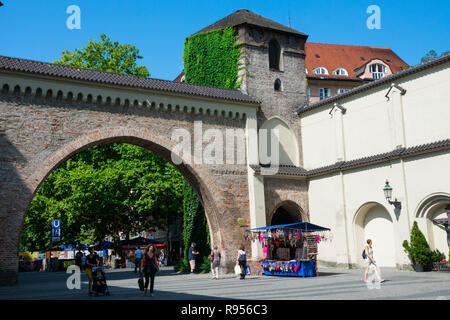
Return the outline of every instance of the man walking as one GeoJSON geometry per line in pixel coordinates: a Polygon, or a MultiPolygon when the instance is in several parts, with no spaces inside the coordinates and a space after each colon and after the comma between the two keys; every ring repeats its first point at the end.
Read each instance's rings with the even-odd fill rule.
{"type": "Polygon", "coordinates": [[[191,273],[193,273],[195,269],[196,261],[196,255],[197,255],[200,253],[196,251],[195,250],[196,243],[193,242],[190,247],[188,253],[188,258],[191,270],[191,273]]]}
{"type": "Polygon", "coordinates": [[[139,265],[139,274],[141,271],[141,266],[142,254],[142,250],[138,247],[135,251],[134,256],[135,254],[135,268],[134,272],[137,273],[137,268],[139,265]]]}
{"type": "Polygon", "coordinates": [[[83,266],[82,262],[84,254],[80,249],[76,254],[75,257],[75,263],[80,269],[81,271],[83,266]]]}
{"type": "Polygon", "coordinates": [[[105,267],[108,263],[108,249],[104,248],[103,253],[103,264],[105,267]]]}
{"type": "Polygon", "coordinates": [[[219,270],[221,254],[220,253],[216,244],[210,254],[210,261],[212,262],[211,269],[212,275],[212,279],[214,279],[218,280],[219,278],[219,270]]]}

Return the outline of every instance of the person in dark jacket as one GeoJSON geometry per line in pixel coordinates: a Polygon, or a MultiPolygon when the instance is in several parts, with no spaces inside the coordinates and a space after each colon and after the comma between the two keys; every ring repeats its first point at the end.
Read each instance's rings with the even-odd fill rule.
{"type": "MultiPolygon", "coordinates": [[[[160,271],[157,262],[157,257],[156,248],[152,243],[145,248],[142,260],[142,269],[144,274],[145,280],[144,286],[145,290],[143,291],[146,296],[149,283],[150,279],[150,296],[153,296],[154,280],[156,273],[160,271]]],[[[140,273],[142,274],[142,270],[140,273]]]]}

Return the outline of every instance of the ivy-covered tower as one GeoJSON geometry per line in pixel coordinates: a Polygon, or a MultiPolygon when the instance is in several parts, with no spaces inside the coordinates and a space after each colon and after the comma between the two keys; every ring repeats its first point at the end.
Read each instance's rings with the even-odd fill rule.
{"type": "MultiPolygon", "coordinates": [[[[258,127],[261,128],[265,121],[274,117],[279,118],[286,123],[295,134],[299,150],[301,150],[300,122],[294,110],[307,103],[306,91],[305,54],[304,49],[307,35],[245,9],[241,9],[222,19],[200,30],[194,35],[206,34],[212,31],[232,28],[236,37],[235,43],[243,50],[236,70],[238,74],[236,86],[261,102],[261,109],[258,113],[258,127]]],[[[218,76],[216,72],[211,72],[211,81],[199,84],[216,85],[212,79],[218,76]]],[[[294,165],[302,165],[302,159],[301,152],[299,152],[297,161],[292,161],[294,165]]],[[[189,37],[185,44],[194,45],[194,42],[189,43],[189,37]]],[[[185,79],[189,82],[198,82],[185,79]]],[[[208,73],[206,69],[202,73],[208,73]]],[[[235,70],[227,70],[231,73],[235,70]]],[[[207,64],[203,67],[208,68],[207,64]]]]}
{"type": "MultiPolygon", "coordinates": [[[[233,125],[242,125],[248,129],[274,129],[279,131],[279,152],[278,165],[301,167],[303,163],[301,140],[300,120],[295,111],[307,102],[306,88],[305,55],[304,47],[308,36],[305,34],[246,10],[238,10],[230,15],[204,28],[187,38],[183,55],[184,68],[184,82],[242,90],[260,102],[260,108],[246,116],[245,123],[238,123],[235,119],[233,125]]],[[[247,135],[247,174],[248,200],[245,204],[248,208],[248,215],[242,215],[245,225],[256,227],[273,224],[281,214],[283,223],[308,221],[308,197],[307,192],[308,184],[306,180],[293,179],[288,175],[276,174],[268,175],[259,173],[260,165],[266,163],[268,157],[263,157],[265,151],[270,154],[270,163],[274,165],[269,139],[266,150],[262,151],[260,142],[247,135]]],[[[252,242],[251,256],[255,258],[262,257],[261,247],[252,242]]],[[[240,234],[244,229],[237,225],[235,233],[240,234]]],[[[230,187],[237,183],[230,174],[230,187]]],[[[226,221],[231,224],[237,224],[235,220],[226,221]]],[[[183,81],[180,76],[176,81],[183,81]]]]}

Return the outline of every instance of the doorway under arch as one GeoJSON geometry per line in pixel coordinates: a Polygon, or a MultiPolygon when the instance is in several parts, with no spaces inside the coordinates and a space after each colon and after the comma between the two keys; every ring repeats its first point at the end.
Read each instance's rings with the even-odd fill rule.
{"type": "Polygon", "coordinates": [[[286,201],[279,204],[275,209],[271,216],[271,221],[270,225],[275,225],[288,224],[298,222],[303,222],[302,214],[303,216],[303,210],[295,203],[291,201],[286,201]]]}
{"type": "Polygon", "coordinates": [[[442,221],[448,220],[450,213],[450,194],[446,193],[436,193],[428,196],[420,203],[416,212],[416,218],[418,218],[419,226],[424,233],[432,250],[438,250],[443,253],[448,259],[448,247],[450,243],[450,230],[448,224],[439,222],[442,221]]]}
{"type": "Polygon", "coordinates": [[[394,230],[393,220],[391,216],[384,206],[375,202],[363,204],[357,212],[355,218],[355,222],[358,259],[362,264],[363,260],[360,253],[363,251],[367,240],[371,239],[373,244],[374,256],[378,266],[387,267],[396,267],[396,256],[394,230]]]}

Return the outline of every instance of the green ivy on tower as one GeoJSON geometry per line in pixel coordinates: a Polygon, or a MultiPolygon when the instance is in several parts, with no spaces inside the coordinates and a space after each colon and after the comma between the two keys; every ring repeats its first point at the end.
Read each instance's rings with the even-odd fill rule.
{"type": "Polygon", "coordinates": [[[192,83],[223,88],[237,89],[241,83],[239,79],[238,72],[244,68],[240,61],[245,55],[240,43],[237,42],[238,38],[233,27],[227,28],[194,35],[186,39],[183,57],[185,80],[188,83],[192,83]]]}

